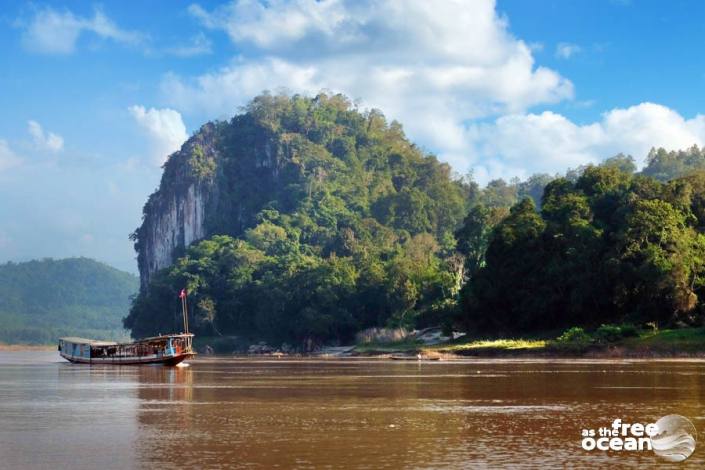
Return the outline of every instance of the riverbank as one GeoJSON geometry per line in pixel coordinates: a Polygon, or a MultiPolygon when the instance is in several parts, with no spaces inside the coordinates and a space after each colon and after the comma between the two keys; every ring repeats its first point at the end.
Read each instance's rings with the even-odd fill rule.
{"type": "Polygon", "coordinates": [[[655,331],[641,331],[632,337],[620,338],[609,341],[599,340],[587,334],[573,341],[569,340],[550,339],[550,334],[524,338],[461,338],[443,343],[428,345],[415,341],[403,341],[391,343],[357,345],[349,354],[374,357],[378,356],[436,358],[459,356],[464,357],[594,357],[659,358],[682,357],[705,357],[705,328],[700,328],[667,329],[655,331]]]}
{"type": "Polygon", "coordinates": [[[430,344],[419,339],[409,338],[400,341],[386,342],[369,342],[362,344],[321,348],[309,353],[301,353],[287,347],[278,348],[260,343],[253,345],[241,338],[231,337],[197,337],[194,342],[198,352],[204,355],[214,354],[253,357],[317,357],[334,358],[351,357],[366,358],[417,359],[436,360],[468,357],[505,358],[705,358],[705,328],[662,329],[637,330],[632,327],[609,325],[588,333],[577,327],[562,333],[553,331],[528,336],[513,338],[464,337],[430,344]]]}
{"type": "Polygon", "coordinates": [[[0,351],[6,352],[7,351],[48,351],[56,349],[56,345],[41,345],[19,344],[10,344],[0,343],[0,351]]]}
{"type": "MultiPolygon", "coordinates": [[[[376,357],[440,359],[458,357],[534,357],[549,358],[572,357],[601,358],[674,358],[705,357],[705,327],[640,331],[631,337],[604,340],[588,334],[575,335],[561,342],[554,332],[515,338],[504,338],[462,337],[455,340],[426,345],[423,341],[410,339],[385,343],[372,343],[324,348],[309,355],[328,357],[376,357]]],[[[204,353],[207,345],[216,354],[247,354],[247,345],[241,340],[231,337],[210,338],[197,336],[195,343],[198,351],[204,353]]],[[[55,345],[6,344],[0,342],[0,351],[50,351],[56,349],[55,345]]],[[[266,348],[267,353],[254,355],[271,355],[276,356],[293,355],[288,351],[266,348]]]]}

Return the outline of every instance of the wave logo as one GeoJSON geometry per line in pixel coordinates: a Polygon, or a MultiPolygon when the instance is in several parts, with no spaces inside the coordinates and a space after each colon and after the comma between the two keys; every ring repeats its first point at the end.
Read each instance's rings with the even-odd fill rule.
{"type": "Polygon", "coordinates": [[[650,450],[663,459],[670,462],[682,462],[692,455],[695,449],[697,440],[697,430],[690,420],[682,416],[673,414],[662,417],[655,423],[644,424],[640,423],[626,423],[620,419],[613,420],[612,425],[593,429],[582,429],[582,448],[588,451],[639,451],[650,450]]]}
{"type": "Polygon", "coordinates": [[[665,416],[659,419],[655,424],[657,429],[655,434],[650,437],[653,450],[655,454],[664,459],[671,462],[680,462],[686,460],[695,450],[697,439],[697,432],[691,421],[682,416],[673,414],[665,416]]]}

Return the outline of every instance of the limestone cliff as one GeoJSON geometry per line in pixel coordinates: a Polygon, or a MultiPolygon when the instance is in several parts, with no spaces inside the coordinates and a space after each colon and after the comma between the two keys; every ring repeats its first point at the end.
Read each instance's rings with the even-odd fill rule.
{"type": "Polygon", "coordinates": [[[399,123],[388,123],[379,110],[359,111],[345,96],[320,94],[314,98],[264,94],[253,99],[241,112],[228,121],[207,124],[166,161],[161,185],[145,204],[143,224],[134,234],[143,286],[123,324],[138,338],[176,329],[180,324],[175,297],[186,283],[190,290],[190,328],[200,336],[235,335],[251,340],[295,344],[305,351],[323,341],[349,342],[358,330],[392,322],[418,321],[419,327],[438,323],[454,314],[462,257],[454,252],[454,233],[466,214],[466,202],[477,188],[451,176],[451,169],[407,140],[399,123]]]}
{"type": "Polygon", "coordinates": [[[141,287],[145,287],[153,273],[172,264],[175,255],[193,242],[206,236],[205,214],[209,203],[214,200],[217,164],[219,156],[216,146],[217,140],[217,130],[215,125],[207,124],[182,146],[181,150],[171,155],[164,167],[164,172],[158,190],[150,196],[144,207],[142,224],[132,235],[138,255],[138,265],[140,273],[141,287]]]}
{"type": "Polygon", "coordinates": [[[290,182],[304,177],[304,171],[285,135],[275,132],[249,115],[241,115],[228,122],[207,123],[166,161],[159,188],[149,198],[143,209],[143,223],[131,236],[135,243],[142,289],[146,286],[155,272],[169,266],[194,242],[215,234],[226,234],[237,236],[255,224],[255,214],[277,197],[282,189],[291,195],[292,188],[281,188],[278,182],[281,172],[285,173],[290,182]]]}

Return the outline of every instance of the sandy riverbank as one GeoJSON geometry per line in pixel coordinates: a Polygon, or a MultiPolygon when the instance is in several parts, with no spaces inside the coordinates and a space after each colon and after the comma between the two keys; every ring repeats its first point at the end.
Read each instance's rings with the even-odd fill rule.
{"type": "Polygon", "coordinates": [[[49,351],[57,349],[55,345],[38,345],[16,344],[8,344],[0,343],[0,351],[49,351]]]}

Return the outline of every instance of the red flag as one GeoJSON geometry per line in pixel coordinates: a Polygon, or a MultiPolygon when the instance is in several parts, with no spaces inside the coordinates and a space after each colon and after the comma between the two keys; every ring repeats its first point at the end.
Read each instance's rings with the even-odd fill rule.
{"type": "Polygon", "coordinates": [[[185,288],[184,288],[180,291],[179,298],[181,298],[182,299],[186,297],[187,294],[185,288]]]}

